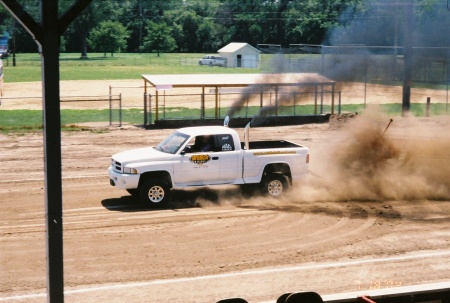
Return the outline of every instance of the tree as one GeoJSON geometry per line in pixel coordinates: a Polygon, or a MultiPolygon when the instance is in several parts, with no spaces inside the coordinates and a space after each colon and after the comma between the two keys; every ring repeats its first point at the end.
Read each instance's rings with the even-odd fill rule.
{"type": "Polygon", "coordinates": [[[148,34],[144,39],[143,50],[151,52],[156,52],[159,57],[161,52],[170,52],[174,50],[177,46],[175,40],[171,35],[169,26],[165,23],[155,23],[150,21],[147,25],[147,30],[148,34]]]}
{"type": "Polygon", "coordinates": [[[203,18],[197,15],[195,11],[190,10],[186,9],[178,9],[180,10],[175,10],[165,15],[165,18],[173,29],[173,36],[176,37],[176,41],[178,46],[178,51],[183,52],[190,52],[192,53],[197,51],[199,47],[199,41],[198,32],[200,25],[203,21],[203,18]]]}
{"type": "Polygon", "coordinates": [[[103,21],[96,27],[92,30],[88,37],[87,41],[90,47],[96,51],[104,52],[106,58],[106,53],[110,52],[112,57],[114,52],[126,48],[127,43],[126,39],[129,37],[129,33],[123,25],[118,22],[112,21],[103,21]]]}
{"type": "Polygon", "coordinates": [[[120,16],[127,13],[127,6],[121,4],[123,2],[106,0],[93,0],[91,4],[77,17],[69,28],[67,33],[69,44],[68,50],[71,50],[75,48],[81,52],[81,58],[87,58],[87,50],[88,44],[87,39],[91,30],[103,21],[109,20],[110,21],[118,21],[120,16]],[[79,48],[81,45],[81,50],[79,48]]]}
{"type": "Polygon", "coordinates": [[[283,13],[286,21],[286,41],[293,43],[299,43],[322,44],[327,33],[336,27],[344,25],[352,21],[354,12],[360,8],[359,6],[364,0],[313,0],[305,2],[294,1],[287,6],[287,10],[283,13]]]}
{"type": "MultiPolygon", "coordinates": [[[[162,1],[146,0],[127,0],[126,2],[129,6],[129,10],[124,14],[122,14],[119,21],[132,31],[128,45],[128,51],[133,52],[142,52],[143,40],[145,33],[145,27],[149,20],[156,23],[164,22],[166,20],[163,17],[165,13],[183,6],[183,0],[166,0],[162,1]]],[[[121,3],[125,3],[125,1],[121,1],[121,3]]]]}

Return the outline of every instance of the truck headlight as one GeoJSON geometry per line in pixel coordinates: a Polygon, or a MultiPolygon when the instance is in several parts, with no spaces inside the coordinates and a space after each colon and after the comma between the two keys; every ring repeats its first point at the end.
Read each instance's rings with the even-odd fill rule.
{"type": "Polygon", "coordinates": [[[124,167],[123,172],[129,174],[136,174],[138,173],[136,169],[134,168],[132,168],[124,167]]]}

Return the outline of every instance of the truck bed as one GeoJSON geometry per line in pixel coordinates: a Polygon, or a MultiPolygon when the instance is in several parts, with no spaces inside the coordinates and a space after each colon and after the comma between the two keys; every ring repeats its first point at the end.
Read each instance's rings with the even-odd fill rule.
{"type": "MultiPolygon", "coordinates": [[[[249,142],[249,148],[250,150],[255,149],[267,149],[286,148],[292,148],[301,147],[303,146],[288,141],[282,140],[277,140],[275,141],[255,141],[249,142]]],[[[241,143],[241,148],[243,149],[246,143],[242,142],[241,143]]]]}

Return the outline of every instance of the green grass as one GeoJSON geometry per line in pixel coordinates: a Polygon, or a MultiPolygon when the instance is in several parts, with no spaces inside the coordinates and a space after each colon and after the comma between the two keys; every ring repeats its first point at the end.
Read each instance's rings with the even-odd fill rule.
{"type": "MultiPolygon", "coordinates": [[[[243,69],[199,66],[198,61],[202,56],[202,54],[162,54],[159,57],[155,54],[117,54],[113,57],[104,57],[103,54],[89,54],[89,59],[80,59],[78,54],[61,54],[60,59],[60,80],[103,80],[138,79],[144,74],[192,74],[209,73],[213,74],[222,73],[238,74],[245,73],[260,73],[261,69],[243,69]]],[[[39,56],[35,54],[16,54],[16,66],[12,66],[12,58],[4,62],[4,72],[5,82],[29,82],[41,80],[41,60],[39,56]]]]}
{"type": "MultiPolygon", "coordinates": [[[[0,122],[1,120],[0,132],[6,133],[15,132],[37,131],[42,129],[42,110],[0,110],[0,122]]],[[[98,110],[75,110],[63,109],[61,112],[61,118],[62,130],[92,130],[96,129],[84,125],[83,123],[104,122],[105,127],[109,124],[110,118],[110,113],[108,109],[98,110]]],[[[200,110],[191,108],[175,107],[159,111],[159,119],[183,119],[200,118],[200,110]]],[[[141,109],[126,109],[122,111],[122,121],[125,124],[138,125],[143,125],[143,113],[141,109]]],[[[400,104],[385,104],[380,106],[381,110],[389,116],[400,116],[402,113],[400,104]]],[[[258,114],[259,107],[253,106],[247,108],[243,108],[233,116],[235,117],[252,117],[258,114]]],[[[295,107],[295,115],[310,115],[314,114],[314,105],[301,105],[295,107]]],[[[363,104],[354,104],[350,105],[343,105],[341,109],[341,113],[356,112],[361,112],[365,109],[363,104]]],[[[446,114],[446,104],[431,104],[430,111],[430,115],[439,115],[446,114]]],[[[411,113],[415,116],[425,116],[425,105],[421,104],[412,104],[411,109],[411,113]]],[[[294,115],[294,106],[283,106],[279,108],[278,115],[283,116],[294,115]]],[[[118,110],[112,110],[112,121],[113,125],[118,125],[119,121],[119,114],[118,110]]],[[[205,109],[205,118],[213,118],[215,114],[214,109],[205,109]]],[[[223,118],[227,113],[228,108],[222,108],[219,115],[223,118]]],[[[331,112],[329,106],[323,106],[323,112],[327,113],[331,112]]],[[[155,113],[152,113],[154,119],[155,113]]],[[[318,107],[319,112],[320,114],[320,107],[318,107]]]]}

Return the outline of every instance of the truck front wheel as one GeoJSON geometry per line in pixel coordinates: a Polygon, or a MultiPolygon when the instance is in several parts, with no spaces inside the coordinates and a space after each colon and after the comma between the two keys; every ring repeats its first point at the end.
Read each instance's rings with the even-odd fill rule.
{"type": "Polygon", "coordinates": [[[289,185],[284,176],[280,174],[272,173],[265,177],[263,182],[262,183],[263,187],[262,188],[263,194],[269,195],[273,197],[278,197],[280,196],[287,191],[289,185]]]}
{"type": "Polygon", "coordinates": [[[170,189],[167,183],[163,181],[156,179],[149,179],[144,182],[139,188],[140,200],[144,203],[150,206],[150,207],[159,208],[166,206],[170,200],[170,189]]]}

